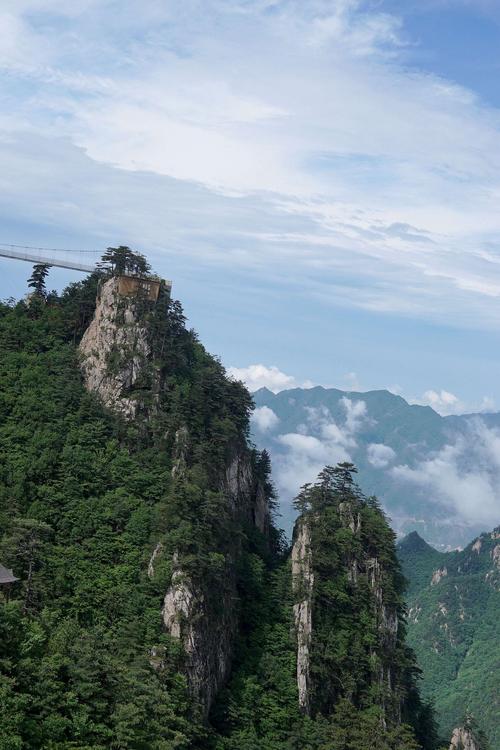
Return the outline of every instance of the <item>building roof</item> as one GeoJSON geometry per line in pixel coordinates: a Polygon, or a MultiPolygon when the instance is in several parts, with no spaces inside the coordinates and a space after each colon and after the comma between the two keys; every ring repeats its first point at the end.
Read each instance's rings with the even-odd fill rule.
{"type": "Polygon", "coordinates": [[[0,585],[3,585],[15,582],[19,580],[13,573],[12,570],[6,568],[0,564],[0,585]]]}

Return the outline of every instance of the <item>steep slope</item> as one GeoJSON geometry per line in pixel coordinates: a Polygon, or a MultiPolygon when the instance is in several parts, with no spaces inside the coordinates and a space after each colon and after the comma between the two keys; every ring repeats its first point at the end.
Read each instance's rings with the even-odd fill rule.
{"type": "Polygon", "coordinates": [[[295,527],[294,542],[290,558],[275,571],[260,602],[266,615],[251,635],[240,669],[236,672],[222,705],[218,707],[217,719],[224,739],[216,748],[255,748],[323,750],[327,748],[354,750],[371,747],[381,750],[404,750],[439,747],[430,708],[420,701],[415,682],[416,669],[413,655],[406,645],[402,590],[404,584],[396,556],[394,536],[374,499],[365,498],[353,481],[354,466],[343,464],[322,471],[316,483],[303,489],[296,500],[300,515],[295,527]]]}
{"type": "Polygon", "coordinates": [[[206,353],[194,334],[186,330],[181,308],[162,289],[155,303],[141,295],[119,296],[115,277],[102,273],[68,289],[63,295],[0,308],[0,560],[22,580],[12,588],[9,603],[0,592],[0,732],[2,748],[176,748],[205,746],[206,726],[203,719],[229,673],[245,602],[240,573],[249,554],[265,568],[273,553],[268,514],[268,461],[247,444],[250,395],[238,384],[228,381],[220,364],[206,353]]]}
{"type": "Polygon", "coordinates": [[[491,508],[500,507],[496,492],[500,479],[497,465],[492,458],[492,445],[496,439],[499,420],[495,415],[454,417],[442,417],[429,407],[408,404],[404,399],[385,390],[362,393],[317,387],[309,389],[292,389],[275,394],[264,388],[253,394],[257,408],[252,431],[257,445],[268,450],[272,458],[286,526],[291,530],[294,517],[291,501],[296,486],[313,479],[324,463],[350,459],[358,466],[361,484],[379,498],[398,533],[418,532],[442,550],[463,546],[497,521],[491,508]],[[489,494],[490,511],[486,513],[486,503],[480,514],[463,500],[467,485],[473,481],[482,485],[489,494]]]}
{"type": "Polygon", "coordinates": [[[468,714],[465,718],[465,720],[461,726],[455,728],[452,733],[451,742],[449,750],[490,750],[490,744],[482,731],[478,728],[477,723],[473,717],[468,714]]]}
{"type": "Polygon", "coordinates": [[[0,750],[105,750],[291,750],[359,750],[370,745],[380,750],[438,750],[431,711],[421,702],[415,684],[415,663],[405,643],[401,598],[402,579],[394,551],[394,537],[374,499],[366,499],[352,481],[353,466],[324,469],[315,486],[304,489],[298,497],[299,517],[292,554],[269,516],[275,500],[268,454],[255,450],[248,440],[251,399],[241,384],[228,380],[220,363],[207,353],[186,326],[180,305],[170,299],[166,285],[157,280],[158,297],[149,294],[150,280],[144,260],[124,247],[109,250],[110,265],[59,296],[39,292],[28,302],[0,306],[0,564],[15,574],[0,584],[0,750]],[[141,276],[124,275],[127,262],[142,265],[141,276]]]}
{"type": "Polygon", "coordinates": [[[439,553],[413,534],[401,542],[398,550],[404,573],[410,582],[408,597],[408,635],[423,670],[423,690],[425,695],[434,699],[441,728],[447,733],[457,726],[466,711],[471,711],[495,748],[500,741],[500,527],[492,532],[479,537],[462,551],[449,553],[439,553]]]}

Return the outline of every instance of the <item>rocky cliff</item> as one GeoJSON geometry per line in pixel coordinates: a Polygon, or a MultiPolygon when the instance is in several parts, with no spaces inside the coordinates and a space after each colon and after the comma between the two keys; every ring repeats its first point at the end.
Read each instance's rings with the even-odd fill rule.
{"type": "MultiPolygon", "coordinates": [[[[183,549],[181,544],[172,548],[161,538],[155,540],[148,565],[148,576],[154,581],[156,566],[163,555],[169,556],[172,575],[163,599],[162,614],[165,631],[183,645],[184,667],[191,693],[206,715],[218,691],[230,674],[234,641],[238,631],[239,617],[236,566],[242,550],[244,529],[253,527],[265,537],[269,526],[269,509],[264,484],[257,476],[254,455],[247,444],[244,429],[232,433],[221,446],[221,461],[207,463],[199,454],[199,439],[185,419],[165,433],[174,437],[166,444],[170,454],[171,474],[175,492],[182,496],[193,481],[192,471],[202,472],[207,491],[218,497],[220,515],[207,523],[231,526],[235,534],[207,552],[220,567],[219,576],[213,576],[211,571],[192,569],[192,550],[183,549]]],[[[117,277],[111,277],[100,284],[94,318],[83,336],[80,346],[81,364],[87,389],[97,394],[105,406],[132,423],[140,416],[143,423],[169,421],[174,398],[170,382],[174,374],[171,361],[166,365],[169,354],[162,320],[155,320],[163,309],[142,296],[121,296],[117,277]]],[[[217,414],[207,414],[206,420],[217,418],[217,414]]],[[[190,511],[196,523],[196,507],[190,511]]],[[[200,493],[200,506],[205,501],[200,493]]],[[[215,544],[216,533],[210,541],[215,544]]],[[[155,653],[154,663],[159,664],[155,653]]]]}
{"type": "Polygon", "coordinates": [[[135,418],[138,410],[145,407],[144,401],[136,397],[135,391],[148,389],[154,400],[159,387],[158,374],[154,373],[151,363],[152,351],[150,341],[150,332],[144,322],[144,308],[147,302],[138,296],[127,297],[119,294],[119,279],[114,276],[100,283],[94,317],[83,336],[80,345],[81,361],[86,385],[89,390],[99,395],[104,405],[129,419],[135,418]]]}
{"type": "Polygon", "coordinates": [[[292,553],[292,577],[295,600],[294,615],[297,649],[297,682],[299,705],[304,712],[314,716],[319,711],[327,715],[343,697],[362,707],[370,694],[382,712],[384,724],[396,726],[403,721],[407,699],[413,688],[410,674],[405,671],[404,614],[402,598],[402,579],[395,556],[394,539],[376,502],[363,497],[352,480],[353,467],[346,465],[324,471],[317,484],[306,488],[297,499],[302,513],[296,525],[292,553]]]}
{"type": "Polygon", "coordinates": [[[449,750],[489,750],[489,745],[483,733],[477,728],[475,720],[469,715],[462,726],[455,728],[453,731],[449,750]]]}
{"type": "MultiPolygon", "coordinates": [[[[204,714],[208,713],[220,688],[224,685],[231,671],[235,639],[239,625],[238,586],[236,568],[241,551],[241,540],[237,536],[224,545],[226,554],[223,579],[209,586],[202,576],[184,570],[177,551],[173,554],[173,574],[163,602],[162,615],[166,631],[173,637],[181,641],[185,654],[185,668],[191,693],[202,707],[204,714]]],[[[268,531],[270,518],[268,504],[262,484],[255,475],[248,450],[241,446],[233,448],[220,483],[220,492],[225,500],[233,528],[254,527],[265,537],[268,531]]]]}
{"type": "Polygon", "coordinates": [[[454,729],[449,750],[481,750],[480,746],[476,741],[471,730],[463,727],[454,729]]]}
{"type": "Polygon", "coordinates": [[[314,575],[312,565],[311,540],[310,528],[306,519],[301,519],[296,525],[291,556],[292,574],[292,586],[296,601],[293,607],[297,644],[296,669],[299,707],[304,713],[309,714],[311,709],[310,701],[311,697],[310,674],[310,655],[312,632],[312,597],[314,582],[314,575]]]}

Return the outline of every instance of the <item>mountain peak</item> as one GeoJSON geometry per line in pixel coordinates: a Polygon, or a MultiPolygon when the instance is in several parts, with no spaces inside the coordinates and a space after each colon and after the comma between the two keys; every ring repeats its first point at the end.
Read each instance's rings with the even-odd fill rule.
{"type": "Polygon", "coordinates": [[[430,551],[437,551],[430,545],[419,535],[417,531],[412,531],[399,542],[398,547],[401,552],[408,553],[415,553],[430,551]]]}

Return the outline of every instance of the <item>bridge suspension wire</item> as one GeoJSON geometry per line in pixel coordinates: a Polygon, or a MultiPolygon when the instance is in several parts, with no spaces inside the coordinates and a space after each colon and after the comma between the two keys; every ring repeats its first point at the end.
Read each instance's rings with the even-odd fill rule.
{"type": "Polygon", "coordinates": [[[82,250],[78,250],[67,248],[51,248],[41,247],[26,245],[22,245],[6,243],[0,241],[0,247],[5,247],[14,249],[33,250],[49,252],[57,252],[74,253],[81,254],[79,253],[92,254],[102,254],[103,251],[86,249],[82,250]]]}
{"type": "Polygon", "coordinates": [[[71,256],[75,257],[81,253],[93,253],[99,256],[99,251],[83,251],[55,248],[46,248],[30,246],[18,245],[0,242],[0,257],[4,257],[33,263],[42,264],[74,270],[86,273],[92,273],[95,269],[95,264],[81,263],[74,260],[71,256]],[[69,254],[70,257],[50,257],[42,253],[57,253],[59,252],[69,254]]]}

